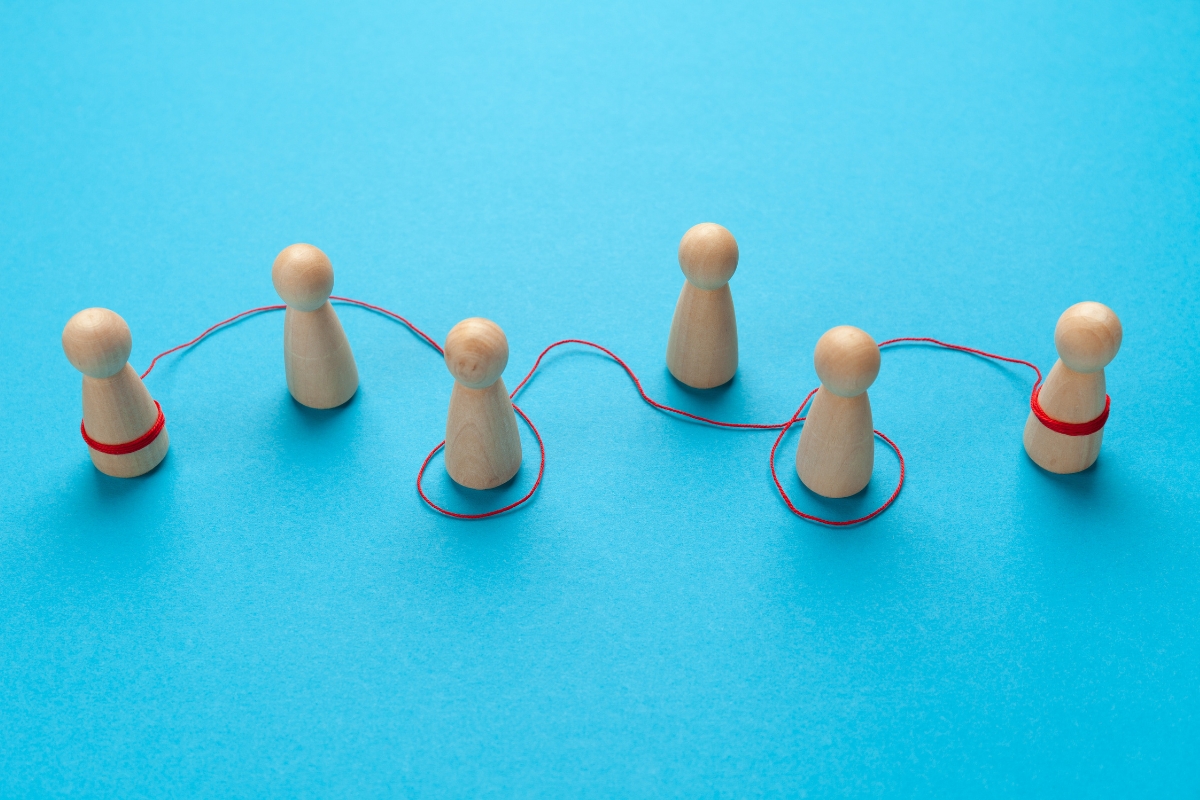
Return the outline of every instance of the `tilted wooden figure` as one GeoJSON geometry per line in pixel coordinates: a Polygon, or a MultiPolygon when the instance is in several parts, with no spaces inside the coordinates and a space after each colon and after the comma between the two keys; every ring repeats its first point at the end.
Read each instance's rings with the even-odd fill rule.
{"type": "Polygon", "coordinates": [[[800,480],[815,493],[830,498],[844,498],[865,489],[872,475],[874,450],[872,411],[866,390],[877,377],[880,366],[879,347],[866,332],[851,326],[838,326],[827,331],[818,341],[814,355],[815,368],[821,383],[809,409],[797,449],[796,468],[800,480]]]}
{"type": "Polygon", "coordinates": [[[131,333],[125,321],[113,311],[101,308],[90,308],[79,312],[69,320],[62,333],[62,345],[68,359],[82,374],[83,421],[81,429],[96,469],[108,475],[125,478],[139,476],[155,468],[167,454],[169,441],[162,412],[128,361],[132,346],[131,333]]]}
{"type": "Polygon", "coordinates": [[[1024,431],[1024,446],[1031,459],[1046,470],[1063,474],[1079,472],[1089,468],[1097,459],[1101,446],[1108,409],[1104,368],[1113,360],[1121,345],[1123,330],[1117,315],[1105,305],[1094,302],[1082,302],[1068,308],[1060,317],[1055,330],[1055,345],[1060,357],[1031,401],[1031,405],[1040,407],[1055,430],[1039,419],[1036,411],[1031,410],[1024,431]]]}
{"type": "Polygon", "coordinates": [[[284,326],[284,349],[286,378],[289,390],[296,401],[311,408],[326,409],[345,404],[355,393],[358,386],[358,373],[351,348],[335,311],[328,300],[334,286],[334,274],[329,258],[319,249],[309,244],[294,244],[284,249],[273,263],[272,280],[277,292],[287,305],[284,326]]]}
{"type": "Polygon", "coordinates": [[[455,380],[450,399],[445,441],[445,466],[452,479],[464,486],[475,489],[492,489],[510,480],[519,470],[522,457],[520,439],[514,410],[501,375],[508,361],[508,347],[505,335],[499,326],[485,318],[469,318],[457,324],[447,336],[444,349],[445,363],[455,380]]]}
{"type": "Polygon", "coordinates": [[[696,388],[710,388],[722,385],[732,379],[738,367],[738,343],[736,318],[728,282],[736,270],[739,256],[736,240],[728,230],[716,223],[700,223],[686,232],[679,245],[678,260],[686,279],[677,303],[670,331],[667,349],[667,365],[673,376],[684,384],[696,388]]]}

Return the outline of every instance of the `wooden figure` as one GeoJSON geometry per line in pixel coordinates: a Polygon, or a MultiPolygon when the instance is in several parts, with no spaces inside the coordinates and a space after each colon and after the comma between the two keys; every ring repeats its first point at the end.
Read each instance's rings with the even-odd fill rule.
{"type": "Polygon", "coordinates": [[[874,451],[872,411],[866,390],[876,379],[880,366],[880,353],[875,341],[865,332],[853,326],[838,326],[827,331],[818,341],[814,355],[815,368],[821,383],[809,409],[797,449],[796,468],[800,480],[815,493],[830,498],[842,498],[855,494],[865,488],[872,474],[874,451]]]}
{"type": "Polygon", "coordinates": [[[294,244],[284,249],[273,262],[272,277],[274,288],[287,305],[284,326],[284,349],[286,378],[289,390],[296,401],[308,407],[326,409],[345,404],[355,393],[358,386],[358,373],[352,351],[336,313],[328,299],[334,286],[334,274],[329,258],[319,249],[309,244],[294,244]]]}
{"type": "Polygon", "coordinates": [[[464,486],[475,489],[490,489],[505,483],[517,473],[522,457],[519,433],[513,407],[501,375],[508,361],[508,344],[502,329],[492,321],[481,318],[469,318],[457,324],[447,335],[444,351],[445,363],[455,380],[450,399],[445,441],[445,466],[452,479],[464,486]]]}
{"type": "MultiPolygon", "coordinates": [[[[1085,423],[1097,419],[1106,409],[1106,385],[1104,369],[1116,355],[1122,342],[1123,330],[1117,315],[1105,305],[1094,302],[1082,302],[1068,308],[1059,318],[1055,331],[1055,345],[1060,357],[1040,388],[1037,399],[1042,409],[1051,419],[1066,423],[1085,423]]],[[[1048,429],[1031,410],[1024,431],[1024,446],[1031,459],[1045,470],[1062,474],[1076,473],[1089,468],[1097,458],[1102,444],[1103,428],[1083,436],[1073,436],[1048,429]]]]}
{"type": "Polygon", "coordinates": [[[686,279],[678,300],[670,331],[667,349],[667,365],[673,376],[684,384],[696,388],[712,388],[730,381],[737,370],[738,356],[737,328],[733,302],[728,282],[737,268],[739,253],[736,241],[728,230],[716,223],[701,223],[687,231],[680,242],[678,260],[686,279]]]}
{"type": "Polygon", "coordinates": [[[82,374],[83,430],[87,437],[101,446],[131,444],[143,437],[150,437],[155,427],[159,427],[157,435],[138,449],[123,453],[102,452],[89,444],[89,453],[96,468],[107,475],[125,478],[139,476],[155,468],[165,457],[170,442],[164,424],[160,424],[161,411],[128,361],[132,343],[129,327],[119,315],[108,309],[90,308],[73,315],[63,330],[62,345],[68,359],[82,374]]]}

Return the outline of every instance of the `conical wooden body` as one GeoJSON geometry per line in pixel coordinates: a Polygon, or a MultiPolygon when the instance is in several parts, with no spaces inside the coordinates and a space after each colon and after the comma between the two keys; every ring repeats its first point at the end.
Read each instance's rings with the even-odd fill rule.
{"type": "Polygon", "coordinates": [[[835,395],[822,386],[814,397],[802,429],[796,457],[796,469],[799,478],[809,489],[824,497],[841,498],[855,494],[865,488],[872,474],[874,453],[872,414],[867,392],[848,398],[835,395]]]}
{"type": "Polygon", "coordinates": [[[473,389],[455,381],[452,391],[448,414],[444,455],[446,468],[452,479],[464,486],[475,489],[490,489],[505,483],[517,473],[522,459],[521,444],[514,410],[502,379],[483,389],[473,389]]]}
{"type": "Polygon", "coordinates": [[[696,388],[710,388],[722,385],[732,379],[738,367],[738,348],[737,327],[733,302],[728,283],[712,291],[698,288],[686,280],[678,300],[670,331],[667,349],[667,365],[673,376],[684,384],[696,388]]]}
{"type": "Polygon", "coordinates": [[[285,366],[288,388],[295,400],[306,406],[319,409],[333,408],[346,402],[355,394],[358,384],[358,375],[355,361],[346,336],[335,311],[327,300],[322,306],[314,311],[300,311],[289,306],[285,313],[284,336],[285,366]]]}
{"type": "MultiPolygon", "coordinates": [[[[83,422],[88,434],[93,440],[106,444],[122,444],[137,439],[148,432],[157,419],[158,411],[150,394],[132,367],[128,363],[117,374],[107,378],[96,378],[85,375],[82,382],[83,422]]],[[[168,431],[164,427],[154,441],[146,447],[133,453],[118,455],[102,453],[89,447],[89,453],[96,468],[107,475],[125,478],[146,474],[162,461],[169,447],[168,431]]]]}
{"type": "MultiPolygon", "coordinates": [[[[1093,420],[1103,412],[1105,404],[1106,386],[1104,371],[1081,373],[1070,369],[1059,359],[1052,369],[1040,390],[1039,401],[1046,414],[1056,420],[1069,423],[1083,423],[1093,420]]],[[[1031,411],[1024,430],[1024,446],[1031,459],[1045,470],[1062,474],[1076,473],[1085,470],[1095,462],[1101,449],[1103,430],[1084,436],[1070,436],[1047,429],[1031,411]]]]}

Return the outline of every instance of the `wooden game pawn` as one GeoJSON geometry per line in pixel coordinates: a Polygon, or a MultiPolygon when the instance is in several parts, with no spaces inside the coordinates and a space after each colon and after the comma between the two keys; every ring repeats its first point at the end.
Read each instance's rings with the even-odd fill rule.
{"type": "MultiPolygon", "coordinates": [[[[79,312],[69,320],[62,333],[62,345],[68,359],[82,374],[83,425],[88,436],[96,442],[117,445],[134,441],[148,432],[157,421],[159,411],[144,384],[128,362],[132,344],[129,327],[119,315],[108,309],[90,308],[79,312]]],[[[164,458],[170,444],[165,426],[153,441],[135,452],[123,454],[110,454],[88,447],[92,461],[96,468],[107,475],[124,478],[140,476],[155,468],[164,458]]]]}
{"type": "Polygon", "coordinates": [[[284,346],[286,379],[289,390],[296,401],[311,408],[326,409],[345,404],[355,393],[358,386],[358,373],[352,351],[336,313],[328,299],[335,283],[330,259],[319,249],[309,244],[294,244],[280,252],[273,264],[272,278],[275,289],[287,305],[284,324],[284,346]]]}
{"type": "Polygon", "coordinates": [[[872,411],[866,390],[876,379],[880,365],[880,353],[875,341],[865,332],[853,326],[839,326],[829,330],[819,340],[814,351],[814,363],[821,384],[812,402],[803,426],[796,456],[796,468],[799,479],[811,490],[827,498],[844,498],[865,489],[872,475],[874,451],[872,411]]]}
{"type": "MultiPolygon", "coordinates": [[[[1123,337],[1122,326],[1116,314],[1105,305],[1094,302],[1082,302],[1068,308],[1059,318],[1055,331],[1055,346],[1060,356],[1040,389],[1038,400],[1044,412],[1054,420],[1069,423],[1085,423],[1097,418],[1104,411],[1106,400],[1106,383],[1104,369],[1118,353],[1123,337]]],[[[1067,474],[1083,471],[1095,463],[1101,448],[1103,428],[1085,436],[1072,436],[1049,430],[1031,410],[1024,431],[1024,446],[1031,459],[1041,467],[1054,473],[1067,474]]]]}
{"type": "Polygon", "coordinates": [[[519,469],[522,457],[519,433],[513,407],[501,375],[508,361],[508,344],[502,329],[492,321],[481,318],[469,318],[457,324],[447,335],[444,351],[445,363],[455,379],[449,406],[444,453],[447,472],[458,484],[475,489],[493,488],[510,480],[519,469]]]}
{"type": "Polygon", "coordinates": [[[736,241],[728,230],[716,223],[701,223],[688,230],[680,241],[678,260],[686,279],[678,299],[670,331],[666,357],[669,370],[676,379],[693,388],[710,388],[722,385],[732,379],[738,367],[738,345],[735,312],[728,282],[737,268],[739,253],[736,241]]]}

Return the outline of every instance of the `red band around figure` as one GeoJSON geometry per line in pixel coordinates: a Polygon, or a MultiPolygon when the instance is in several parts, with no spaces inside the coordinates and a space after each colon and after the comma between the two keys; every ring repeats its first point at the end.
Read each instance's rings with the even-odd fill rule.
{"type": "Polygon", "coordinates": [[[81,422],[80,430],[83,438],[89,447],[101,453],[112,455],[124,455],[133,453],[143,449],[153,443],[165,427],[165,417],[158,402],[154,400],[157,411],[157,416],[155,421],[147,432],[135,439],[124,443],[114,444],[108,444],[97,441],[90,437],[86,430],[85,423],[81,422]]]}
{"type": "Polygon", "coordinates": [[[1069,436],[1086,436],[1100,431],[1106,423],[1110,410],[1111,397],[1106,394],[1104,409],[1096,418],[1084,423],[1068,423],[1053,419],[1045,412],[1040,403],[1039,398],[1041,386],[1036,384],[1031,394],[1030,406],[1033,413],[1043,426],[1055,432],[1069,436]]]}

